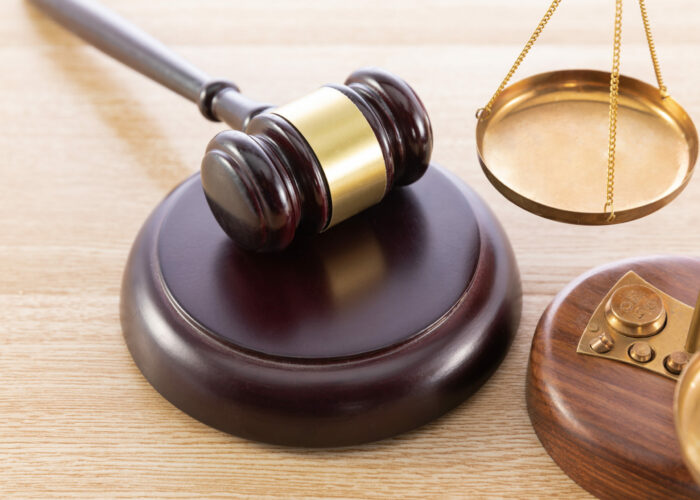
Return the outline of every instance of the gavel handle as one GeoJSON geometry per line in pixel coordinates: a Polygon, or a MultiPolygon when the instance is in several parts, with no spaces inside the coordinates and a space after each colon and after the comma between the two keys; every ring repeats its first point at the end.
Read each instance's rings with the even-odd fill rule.
{"type": "Polygon", "coordinates": [[[106,8],[93,1],[81,0],[28,0],[65,28],[110,56],[198,105],[204,116],[215,121],[223,121],[235,129],[243,130],[254,115],[267,109],[269,105],[258,103],[240,94],[234,83],[211,79],[208,75],[179,56],[158,41],[106,8]]]}

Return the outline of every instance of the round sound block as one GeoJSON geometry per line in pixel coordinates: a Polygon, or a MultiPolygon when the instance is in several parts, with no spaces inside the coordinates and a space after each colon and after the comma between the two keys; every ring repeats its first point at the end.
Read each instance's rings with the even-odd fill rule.
{"type": "Polygon", "coordinates": [[[219,228],[207,206],[198,176],[190,177],[161,202],[142,228],[133,246],[124,275],[121,300],[121,320],[126,342],[138,367],[153,386],[175,406],[208,425],[245,438],[278,444],[302,446],[342,446],[376,440],[412,429],[445,413],[478,389],[497,368],[512,341],[519,320],[521,301],[519,275],[510,244],[491,212],[471,190],[438,167],[431,167],[425,177],[410,187],[395,190],[380,204],[323,234],[300,240],[280,254],[253,254],[240,251],[219,228]]]}
{"type": "Polygon", "coordinates": [[[669,499],[700,498],[700,489],[684,465],[674,426],[673,405],[675,380],[622,362],[576,353],[579,340],[595,310],[612,287],[629,271],[634,271],[645,281],[676,299],[690,305],[694,305],[700,286],[700,260],[674,256],[663,256],[630,260],[595,269],[577,279],[558,294],[541,318],[533,339],[527,377],[527,404],[532,424],[542,444],[557,464],[575,481],[589,492],[603,499],[631,499],[648,498],[669,499]]]}

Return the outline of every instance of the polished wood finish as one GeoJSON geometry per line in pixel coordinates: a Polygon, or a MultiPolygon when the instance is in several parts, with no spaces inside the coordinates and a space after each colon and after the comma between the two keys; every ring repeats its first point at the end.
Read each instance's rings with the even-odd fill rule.
{"type": "MultiPolygon", "coordinates": [[[[208,203],[221,227],[242,248],[258,251],[278,251],[287,247],[299,233],[320,233],[329,225],[333,208],[330,192],[324,172],[314,152],[302,134],[290,122],[271,111],[255,115],[243,132],[231,131],[218,134],[210,143],[202,163],[202,182],[208,203]]],[[[387,175],[386,193],[395,185],[407,185],[419,179],[428,168],[433,146],[432,127],[425,107],[415,92],[406,82],[386,71],[376,68],[355,71],[343,85],[330,85],[344,94],[358,107],[373,130],[381,148],[387,175]]]]}
{"type": "Polygon", "coordinates": [[[614,284],[629,271],[634,271],[647,281],[672,296],[690,305],[694,304],[700,287],[700,259],[667,256],[640,258],[619,262],[592,270],[575,280],[558,295],[542,316],[533,339],[527,379],[527,402],[531,421],[542,444],[558,465],[573,479],[587,490],[602,499],[688,499],[700,497],[700,489],[684,466],[674,427],[673,412],[674,381],[629,365],[605,359],[578,354],[576,350],[580,337],[596,307],[614,284]]]}
{"type": "MultiPolygon", "coordinates": [[[[514,247],[523,279],[524,299],[522,324],[508,355],[492,378],[464,404],[420,430],[375,443],[341,450],[288,450],[233,437],[192,420],[155,392],[136,367],[122,339],[118,306],[121,275],[137,230],[164,195],[199,168],[205,145],[224,126],[203,120],[195,107],[72,37],[22,0],[0,1],[0,85],[0,149],[4,155],[0,165],[0,414],[0,490],[5,498],[52,497],[266,497],[318,499],[330,496],[373,499],[478,498],[583,500],[593,498],[559,469],[538,441],[529,420],[525,403],[525,374],[534,327],[546,306],[569,281],[590,268],[631,256],[667,252],[700,256],[700,182],[695,177],[674,204],[640,221],[609,228],[572,227],[543,220],[505,201],[483,175],[474,153],[473,114],[490,96],[543,12],[542,2],[391,0],[306,0],[261,2],[257,0],[102,0],[107,5],[212,74],[231,77],[252,97],[282,103],[325,82],[342,82],[351,69],[378,63],[409,81],[429,109],[435,133],[434,158],[474,189],[497,215],[514,247]]],[[[522,76],[563,67],[609,69],[613,1],[565,2],[522,69],[522,76]]],[[[692,63],[700,45],[700,32],[691,20],[700,17],[700,2],[679,0],[647,3],[670,91],[695,120],[700,116],[700,69],[692,63]]],[[[626,29],[623,67],[626,74],[653,81],[642,29],[626,29]]],[[[626,17],[633,24],[635,4],[626,2],[626,17]]]]}
{"type": "Polygon", "coordinates": [[[445,413],[476,391],[498,367],[510,345],[519,320],[521,304],[519,275],[510,246],[496,219],[472,191],[436,166],[416,185],[391,193],[385,202],[315,238],[300,241],[280,254],[251,254],[238,249],[221,230],[209,212],[197,175],[174,190],[157,208],[142,229],[134,245],[123,280],[121,314],[125,339],[139,368],[158,391],[179,408],[209,425],[249,439],[294,446],[346,446],[384,438],[415,428],[445,413]]]}

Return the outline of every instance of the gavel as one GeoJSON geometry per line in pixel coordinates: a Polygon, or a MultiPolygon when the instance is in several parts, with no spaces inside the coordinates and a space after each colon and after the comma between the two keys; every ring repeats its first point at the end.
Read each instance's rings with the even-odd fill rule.
{"type": "Polygon", "coordinates": [[[175,54],[159,42],[98,4],[84,0],[29,0],[61,25],[110,56],[195,103],[208,120],[224,122],[235,130],[220,132],[208,145],[201,167],[201,179],[206,199],[217,222],[230,238],[242,248],[254,251],[277,251],[286,248],[299,233],[320,233],[382,200],[394,185],[407,185],[419,179],[428,167],[432,150],[432,130],[429,117],[419,97],[405,81],[384,70],[373,68],[359,70],[351,74],[343,85],[327,85],[286,105],[275,107],[254,101],[242,95],[235,83],[212,78],[175,54]]]}

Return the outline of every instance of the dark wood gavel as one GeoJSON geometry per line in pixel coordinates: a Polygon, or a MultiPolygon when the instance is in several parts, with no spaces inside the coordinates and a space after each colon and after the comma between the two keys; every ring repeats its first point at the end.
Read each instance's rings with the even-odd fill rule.
{"type": "Polygon", "coordinates": [[[354,72],[342,85],[327,85],[287,105],[274,107],[256,102],[242,95],[236,85],[228,81],[213,79],[172,52],[159,42],[96,3],[83,0],[29,0],[60,24],[107,54],[197,104],[204,117],[214,121],[223,121],[236,130],[221,132],[209,143],[201,168],[202,183],[207,200],[217,221],[230,238],[243,248],[258,251],[275,251],[287,247],[298,232],[321,232],[382,200],[394,185],[410,184],[420,178],[428,167],[432,149],[432,129],[426,110],[413,89],[400,78],[380,69],[365,69],[354,72]]]}

